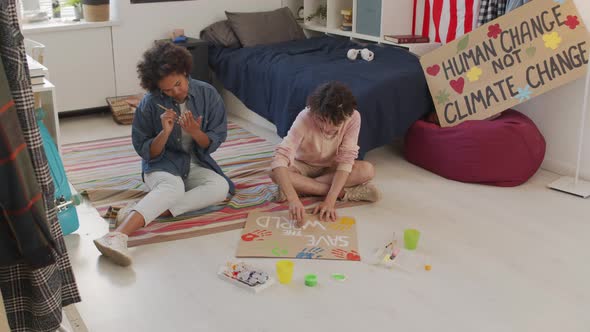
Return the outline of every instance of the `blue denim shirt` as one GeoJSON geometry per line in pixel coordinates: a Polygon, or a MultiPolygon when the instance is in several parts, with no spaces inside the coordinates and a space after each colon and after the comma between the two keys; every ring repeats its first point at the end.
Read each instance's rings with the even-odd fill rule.
{"type": "MultiPolygon", "coordinates": [[[[162,153],[154,158],[150,158],[150,147],[153,141],[162,130],[160,115],[165,112],[157,105],[159,104],[180,114],[179,104],[172,98],[158,91],[146,94],[138,106],[135,113],[132,128],[132,142],[135,149],[142,159],[142,174],[158,171],[164,171],[186,179],[189,175],[191,156],[182,149],[182,128],[176,123],[162,153]]],[[[212,170],[224,177],[229,183],[230,193],[235,194],[235,187],[233,183],[223,172],[211,155],[227,138],[227,119],[223,101],[215,88],[207,83],[189,78],[188,96],[186,106],[191,111],[195,118],[203,117],[201,126],[202,130],[210,139],[210,145],[205,150],[194,142],[192,151],[202,166],[212,170]]]]}

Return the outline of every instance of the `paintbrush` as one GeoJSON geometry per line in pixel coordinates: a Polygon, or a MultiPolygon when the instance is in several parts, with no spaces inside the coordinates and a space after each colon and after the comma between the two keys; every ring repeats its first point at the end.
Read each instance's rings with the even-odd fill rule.
{"type": "MultiPolygon", "coordinates": [[[[162,105],[158,103],[157,102],[157,106],[164,110],[165,111],[171,110],[162,105]]],[[[180,124],[180,117],[176,114],[176,112],[174,113],[177,115],[176,122],[178,124],[180,124]]]]}
{"type": "MultiPolygon", "coordinates": [[[[172,109],[169,109],[164,106],[160,104],[157,104],[157,106],[166,111],[170,110],[172,109]]],[[[182,113],[186,113],[191,111],[185,110],[187,111],[183,111],[182,113]]]]}
{"type": "Polygon", "coordinates": [[[165,111],[168,111],[169,109],[160,104],[158,104],[156,105],[165,111]]]}

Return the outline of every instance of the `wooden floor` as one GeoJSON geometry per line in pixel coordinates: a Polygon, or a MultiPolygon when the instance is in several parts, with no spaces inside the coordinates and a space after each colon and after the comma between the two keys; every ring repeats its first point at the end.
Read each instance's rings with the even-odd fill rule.
{"type": "MultiPolygon", "coordinates": [[[[289,286],[277,285],[255,296],[218,278],[217,268],[233,258],[239,238],[239,230],[197,238],[132,248],[134,263],[130,268],[121,268],[100,257],[91,240],[107,232],[107,225],[90,206],[80,206],[81,228],[66,239],[83,301],[77,307],[90,331],[297,331],[491,331],[590,331],[590,240],[590,205],[588,201],[547,189],[546,185],[559,177],[542,170],[525,185],[513,189],[464,184],[446,180],[406,162],[398,149],[388,146],[370,152],[366,158],[376,165],[377,177],[375,183],[384,192],[384,199],[377,204],[341,210],[339,214],[357,217],[361,262],[295,261],[294,283],[289,286]],[[422,233],[417,257],[426,258],[432,266],[432,271],[390,271],[366,264],[374,250],[386,243],[394,232],[400,234],[407,226],[419,229],[422,233]],[[319,274],[319,287],[308,288],[303,285],[303,276],[306,272],[319,274]],[[334,282],[328,277],[334,272],[344,273],[348,278],[345,282],[334,282]]],[[[107,115],[62,119],[62,141],[68,142],[129,134],[131,127],[115,125],[107,115]]],[[[240,123],[258,134],[279,141],[274,133],[248,123],[240,123]]],[[[273,271],[274,259],[252,259],[247,261],[273,271]]]]}

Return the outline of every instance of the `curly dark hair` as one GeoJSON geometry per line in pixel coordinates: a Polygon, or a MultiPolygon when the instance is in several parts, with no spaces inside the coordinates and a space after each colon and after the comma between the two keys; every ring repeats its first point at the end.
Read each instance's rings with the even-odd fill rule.
{"type": "Polygon", "coordinates": [[[142,59],[137,66],[137,71],[141,87],[151,92],[158,90],[158,82],[170,74],[189,74],[192,67],[192,56],[186,49],[166,41],[158,41],[154,43],[153,47],[144,52],[142,59]]]}
{"type": "Polygon", "coordinates": [[[351,116],[353,112],[357,107],[356,99],[348,87],[342,83],[333,81],[321,85],[307,98],[307,105],[311,113],[323,119],[329,120],[332,124],[337,126],[344,122],[347,118],[351,116]]]}

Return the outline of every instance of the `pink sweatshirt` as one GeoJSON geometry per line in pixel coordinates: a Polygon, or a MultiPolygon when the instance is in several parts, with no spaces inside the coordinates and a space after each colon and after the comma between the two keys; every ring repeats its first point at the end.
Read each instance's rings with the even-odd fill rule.
{"type": "Polygon", "coordinates": [[[326,136],[320,129],[320,124],[315,120],[310,111],[306,107],[297,117],[287,135],[280,144],[276,148],[271,167],[273,169],[279,167],[289,167],[296,160],[300,161],[313,166],[329,167],[336,166],[336,169],[351,172],[354,162],[358,156],[359,147],[357,143],[361,124],[361,118],[359,112],[355,110],[351,116],[341,125],[337,133],[331,137],[326,136]]]}

